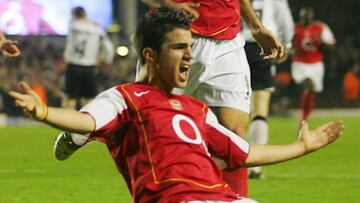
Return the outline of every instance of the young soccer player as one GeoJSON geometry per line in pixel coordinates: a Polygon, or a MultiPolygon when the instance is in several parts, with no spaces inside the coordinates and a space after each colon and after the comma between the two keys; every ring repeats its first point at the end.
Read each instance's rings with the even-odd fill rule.
{"type": "MultiPolygon", "coordinates": [[[[63,130],[70,131],[62,134],[66,137],[71,138],[70,142],[58,144],[57,158],[66,159],[71,153],[60,155],[61,149],[75,143],[82,145],[92,140],[97,139],[105,143],[119,170],[127,182],[131,193],[135,202],[176,202],[189,203],[193,202],[222,203],[228,202],[237,203],[254,202],[253,200],[239,197],[222,178],[221,171],[213,160],[211,156],[223,159],[228,170],[233,170],[243,166],[250,166],[275,163],[299,157],[314,151],[336,140],[341,134],[343,127],[342,123],[338,121],[325,124],[310,132],[305,121],[298,140],[288,145],[267,146],[251,146],[243,139],[220,125],[205,103],[188,96],[175,95],[170,92],[175,87],[184,88],[187,83],[192,60],[192,39],[189,27],[190,18],[181,11],[165,8],[161,8],[145,15],[138,24],[135,36],[135,45],[141,62],[147,70],[145,77],[139,82],[120,85],[103,92],[78,112],[73,110],[49,107],[45,106],[37,95],[23,82],[19,84],[24,93],[12,91],[8,94],[15,98],[16,105],[33,118],[63,130]]],[[[76,149],[67,148],[68,152],[76,149]]]]}
{"type": "MultiPolygon", "coordinates": [[[[243,138],[246,138],[247,127],[248,125],[252,90],[251,86],[249,66],[244,49],[245,41],[243,37],[240,33],[241,26],[240,19],[244,19],[254,38],[260,46],[262,51],[260,56],[268,59],[282,57],[284,49],[280,42],[263,26],[252,8],[249,0],[219,0],[215,1],[203,0],[143,0],[152,6],[157,6],[182,9],[192,17],[191,29],[193,36],[193,62],[188,84],[183,90],[175,89],[175,93],[187,94],[205,102],[216,115],[220,123],[243,138]]],[[[223,172],[224,177],[232,189],[242,196],[246,196],[248,192],[247,175],[247,169],[241,168],[233,171],[225,170],[223,172]]]]}

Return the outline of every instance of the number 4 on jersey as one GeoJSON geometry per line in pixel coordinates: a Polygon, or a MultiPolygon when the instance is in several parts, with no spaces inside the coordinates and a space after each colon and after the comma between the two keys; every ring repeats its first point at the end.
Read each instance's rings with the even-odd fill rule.
{"type": "Polygon", "coordinates": [[[82,41],[81,41],[74,46],[74,54],[78,55],[81,59],[84,56],[85,52],[85,50],[87,42],[88,41],[84,40],[82,41]]]}

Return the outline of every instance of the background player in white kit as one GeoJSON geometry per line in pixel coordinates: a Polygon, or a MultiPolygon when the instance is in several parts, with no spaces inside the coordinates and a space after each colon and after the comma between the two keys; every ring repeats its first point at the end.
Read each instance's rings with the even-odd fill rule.
{"type": "Polygon", "coordinates": [[[324,59],[323,50],[325,48],[330,48],[334,46],[336,41],[333,34],[328,25],[322,22],[315,20],[315,10],[311,7],[305,7],[300,10],[299,17],[299,21],[296,25],[295,30],[295,34],[293,43],[294,47],[294,51],[293,62],[291,66],[291,74],[295,82],[303,85],[303,91],[301,97],[302,116],[299,121],[299,123],[303,120],[307,120],[314,107],[315,97],[315,93],[320,93],[323,89],[323,79],[325,73],[323,59],[324,59]]]}
{"type": "MultiPolygon", "coordinates": [[[[251,121],[249,127],[249,136],[254,144],[268,144],[268,126],[267,119],[269,112],[270,98],[274,88],[272,78],[271,68],[277,61],[273,59],[265,59],[260,55],[261,51],[261,47],[256,42],[245,23],[242,33],[246,41],[245,50],[250,68],[251,72],[251,87],[253,91],[251,103],[251,109],[250,113],[251,117],[251,121]]],[[[253,0],[251,3],[253,8],[264,27],[269,30],[282,42],[285,47],[285,51],[287,51],[291,48],[293,35],[294,35],[294,24],[290,9],[287,0],[253,0]]],[[[250,178],[260,178],[262,174],[262,171],[260,167],[251,168],[249,175],[250,178]]],[[[286,59],[287,53],[283,56],[282,61],[286,59]]]]}
{"type": "Polygon", "coordinates": [[[97,93],[97,89],[95,73],[96,72],[95,67],[100,63],[110,64],[112,62],[114,54],[114,48],[106,33],[94,22],[88,19],[87,18],[84,8],[80,7],[76,7],[72,9],[72,19],[69,25],[69,34],[67,37],[66,45],[64,53],[64,58],[67,65],[65,80],[65,90],[68,98],[65,105],[67,107],[75,108],[78,100],[82,106],[87,103],[89,99],[93,98],[97,93]]]}

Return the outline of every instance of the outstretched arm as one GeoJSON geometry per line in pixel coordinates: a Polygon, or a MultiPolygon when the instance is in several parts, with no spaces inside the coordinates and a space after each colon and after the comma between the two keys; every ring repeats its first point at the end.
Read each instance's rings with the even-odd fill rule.
{"type": "Polygon", "coordinates": [[[95,122],[91,116],[87,114],[83,113],[70,109],[47,107],[43,102],[39,96],[32,90],[28,84],[24,82],[20,82],[19,86],[22,91],[22,93],[14,91],[10,91],[9,95],[15,99],[15,103],[17,107],[22,109],[28,116],[35,120],[40,121],[62,130],[69,131],[81,134],[91,133],[95,128],[95,122]]]}
{"type": "Polygon", "coordinates": [[[246,166],[256,166],[277,163],[293,159],[300,157],[317,150],[333,142],[341,136],[344,126],[342,121],[330,122],[319,127],[312,131],[309,131],[307,122],[303,121],[302,123],[302,127],[299,133],[299,139],[295,143],[284,145],[255,145],[251,146],[250,152],[246,161],[246,166]]]}
{"type": "Polygon", "coordinates": [[[6,38],[2,32],[0,32],[0,49],[2,53],[6,58],[19,56],[21,53],[16,44],[18,42],[10,40],[6,38]]]}
{"type": "Polygon", "coordinates": [[[254,38],[260,46],[262,49],[262,56],[264,56],[264,59],[280,58],[283,57],[284,53],[284,48],[283,46],[277,38],[268,30],[263,27],[260,21],[256,15],[249,1],[250,0],[239,0],[240,6],[241,4],[241,9],[242,17],[250,30],[254,38]]]}

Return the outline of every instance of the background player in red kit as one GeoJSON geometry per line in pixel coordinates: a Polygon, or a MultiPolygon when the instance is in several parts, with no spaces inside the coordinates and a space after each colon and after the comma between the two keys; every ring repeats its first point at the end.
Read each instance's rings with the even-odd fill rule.
{"type": "Polygon", "coordinates": [[[335,43],[334,36],[329,27],[324,22],[315,21],[315,13],[313,8],[309,7],[305,7],[300,10],[299,17],[299,21],[296,25],[293,43],[295,53],[293,57],[293,62],[291,68],[291,73],[293,78],[296,83],[303,84],[304,88],[301,98],[302,117],[301,120],[307,120],[310,113],[314,107],[314,99],[315,93],[323,91],[324,66],[322,49],[332,47],[335,43]]]}
{"type": "MultiPolygon", "coordinates": [[[[82,108],[80,112],[68,109],[48,107],[42,102],[38,95],[31,90],[27,84],[23,82],[19,84],[24,93],[12,91],[8,94],[15,98],[16,105],[21,108],[34,119],[73,133],[63,133],[64,137],[71,137],[71,141],[84,144],[92,139],[98,139],[106,144],[119,170],[125,178],[135,202],[148,202],[177,203],[204,202],[212,203],[227,202],[236,203],[255,202],[252,200],[239,197],[222,178],[221,171],[210,156],[214,156],[223,159],[229,169],[235,169],[241,166],[250,166],[274,163],[296,158],[316,150],[336,140],[341,134],[343,127],[341,122],[331,122],[320,127],[313,131],[309,131],[305,121],[298,138],[293,144],[271,146],[271,145],[252,146],[232,132],[218,124],[216,118],[208,109],[206,104],[189,96],[178,96],[170,93],[174,87],[184,88],[187,83],[192,57],[192,39],[189,27],[190,18],[182,12],[170,9],[162,8],[146,15],[138,24],[134,40],[141,62],[147,70],[147,74],[141,82],[120,85],[103,92],[87,105],[82,108]]],[[[70,154],[57,154],[60,159],[69,158],[70,154]]],[[[62,147],[69,146],[70,142],[63,142],[62,147]]]]}
{"type": "MultiPolygon", "coordinates": [[[[249,0],[143,0],[153,6],[158,6],[182,9],[193,17],[193,21],[191,25],[191,29],[193,36],[193,61],[188,84],[184,90],[175,89],[174,93],[178,93],[190,95],[205,102],[212,110],[216,115],[220,123],[243,138],[246,138],[246,133],[249,120],[249,116],[252,91],[250,77],[250,70],[244,49],[245,41],[242,35],[239,33],[241,28],[240,22],[240,18],[244,19],[254,38],[261,47],[264,58],[278,58],[283,56],[284,49],[280,42],[266,29],[262,25],[251,6],[249,0]]],[[[241,168],[232,172],[224,168],[223,173],[224,177],[234,191],[243,196],[247,196],[248,191],[247,178],[247,169],[241,168]]]]}
{"type": "Polygon", "coordinates": [[[21,53],[21,52],[16,45],[16,41],[8,40],[2,32],[0,32],[0,50],[4,56],[6,58],[19,56],[21,53]]]}

